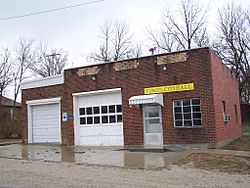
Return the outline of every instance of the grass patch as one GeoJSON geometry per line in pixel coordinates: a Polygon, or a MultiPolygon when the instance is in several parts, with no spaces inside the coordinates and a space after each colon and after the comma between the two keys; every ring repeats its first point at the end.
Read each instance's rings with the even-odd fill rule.
{"type": "Polygon", "coordinates": [[[215,170],[229,173],[250,174],[250,158],[246,158],[231,156],[218,155],[208,154],[204,154],[194,153],[196,154],[192,154],[186,158],[179,161],[175,163],[176,165],[193,166],[193,167],[205,170],[210,170],[208,171],[215,170]]]}
{"type": "Polygon", "coordinates": [[[246,151],[250,151],[250,134],[243,134],[242,136],[233,141],[227,145],[224,146],[220,149],[231,150],[246,151]]]}
{"type": "Polygon", "coordinates": [[[222,147],[221,148],[221,149],[230,150],[246,151],[250,151],[250,127],[249,122],[248,124],[244,124],[242,127],[242,133],[243,133],[241,137],[238,138],[226,145],[222,147]]]}
{"type": "Polygon", "coordinates": [[[242,128],[243,134],[250,134],[250,126],[248,125],[244,125],[242,128]]]}

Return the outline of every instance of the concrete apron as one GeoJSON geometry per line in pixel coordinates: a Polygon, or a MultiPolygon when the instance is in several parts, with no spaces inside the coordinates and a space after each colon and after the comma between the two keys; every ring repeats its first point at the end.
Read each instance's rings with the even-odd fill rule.
{"type": "Polygon", "coordinates": [[[78,164],[93,165],[104,166],[121,167],[125,168],[146,169],[160,169],[168,167],[172,163],[185,157],[191,154],[193,152],[189,150],[178,152],[132,152],[125,150],[120,150],[117,148],[94,148],[78,147],[43,145],[21,145],[16,144],[12,145],[0,146],[0,158],[6,158],[26,160],[40,160],[52,162],[70,162],[78,164]]]}

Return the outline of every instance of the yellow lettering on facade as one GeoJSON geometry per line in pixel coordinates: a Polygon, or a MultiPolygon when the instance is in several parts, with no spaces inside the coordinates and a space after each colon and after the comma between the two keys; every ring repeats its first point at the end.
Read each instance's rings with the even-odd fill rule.
{"type": "Polygon", "coordinates": [[[174,92],[185,91],[194,90],[194,83],[188,83],[186,84],[171,85],[167,86],[161,86],[148,88],[144,88],[144,94],[152,94],[163,93],[174,92]]]}

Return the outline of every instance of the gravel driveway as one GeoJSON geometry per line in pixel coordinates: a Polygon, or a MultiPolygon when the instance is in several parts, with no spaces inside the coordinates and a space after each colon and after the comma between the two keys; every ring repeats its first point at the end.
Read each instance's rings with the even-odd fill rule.
{"type": "Polygon", "coordinates": [[[248,175],[229,174],[225,173],[204,171],[196,169],[173,166],[169,169],[155,170],[142,170],[118,168],[77,165],[73,163],[55,163],[39,161],[31,161],[7,159],[0,158],[0,187],[69,187],[184,187],[238,187],[248,187],[250,184],[250,176],[248,175]]]}

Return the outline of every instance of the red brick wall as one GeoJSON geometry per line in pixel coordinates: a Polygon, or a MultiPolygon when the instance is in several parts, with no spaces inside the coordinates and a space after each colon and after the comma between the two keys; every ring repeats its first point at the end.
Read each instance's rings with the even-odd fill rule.
{"type": "Polygon", "coordinates": [[[238,84],[235,78],[231,74],[229,69],[224,65],[222,63],[218,56],[211,50],[210,56],[211,60],[212,70],[213,82],[214,104],[215,109],[216,125],[216,140],[219,141],[225,140],[235,136],[241,136],[241,127],[240,102],[238,88],[238,84]],[[222,101],[225,101],[226,107],[226,113],[230,115],[232,119],[228,123],[224,123],[223,118],[223,108],[222,101]],[[234,105],[238,106],[237,107],[237,118],[235,112],[234,105]]]}
{"type": "MultiPolygon", "coordinates": [[[[162,86],[176,84],[191,83],[195,83],[195,90],[182,92],[168,93],[164,93],[164,107],[162,107],[163,126],[164,138],[164,144],[174,143],[178,144],[183,143],[191,144],[196,143],[212,143],[216,142],[215,116],[213,102],[213,92],[212,71],[210,61],[209,48],[203,48],[186,51],[189,59],[185,62],[181,62],[168,64],[167,70],[163,70],[163,67],[156,64],[156,56],[151,56],[138,59],[139,66],[135,69],[120,71],[115,71],[113,67],[113,63],[99,65],[100,72],[96,75],[96,80],[94,81],[91,76],[83,76],[79,77],[77,74],[78,69],[72,69],[64,71],[64,77],[65,83],[60,86],[52,86],[23,90],[23,106],[27,100],[32,100],[46,98],[50,98],[62,96],[61,110],[69,114],[73,114],[73,100],[72,93],[115,88],[122,88],[122,102],[123,114],[124,136],[125,145],[144,144],[143,131],[142,108],[134,106],[130,107],[128,103],[130,97],[138,95],[143,95],[143,89],[147,87],[162,86]],[[201,102],[202,120],[202,128],[174,128],[173,115],[173,108],[172,104],[174,99],[185,99],[200,98],[201,102]]],[[[63,144],[74,144],[74,134],[73,119],[66,122],[62,122],[62,138],[63,144]]],[[[27,113],[25,105],[23,112],[24,122],[23,120],[24,132],[24,138],[27,139],[27,113]]]]}
{"type": "MultiPolygon", "coordinates": [[[[30,100],[34,100],[45,99],[50,98],[63,97],[64,90],[63,89],[63,85],[53,85],[55,86],[50,86],[37,88],[29,89],[22,90],[22,128],[23,126],[22,133],[23,143],[27,143],[28,141],[28,120],[27,107],[26,102],[30,100]]],[[[65,135],[61,136],[64,137],[64,136],[65,135]]]]}

